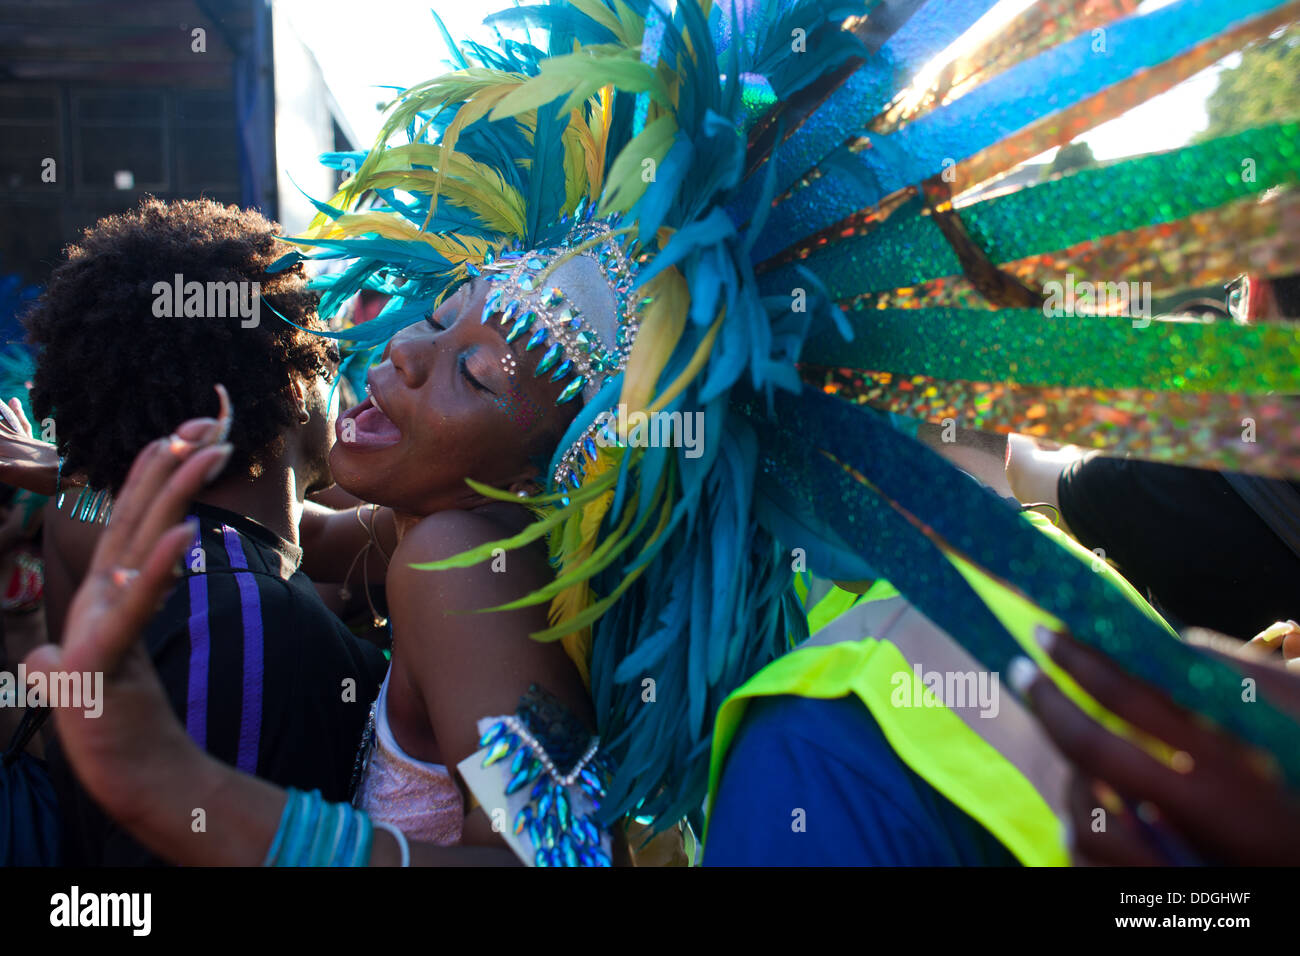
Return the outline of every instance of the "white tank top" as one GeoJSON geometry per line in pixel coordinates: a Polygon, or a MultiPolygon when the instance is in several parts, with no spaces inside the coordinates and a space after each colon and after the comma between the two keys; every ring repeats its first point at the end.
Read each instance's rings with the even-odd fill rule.
{"type": "Polygon", "coordinates": [[[465,813],[461,794],[445,766],[416,760],[405,753],[395,740],[387,716],[387,691],[392,672],[390,667],[372,711],[373,736],[365,769],[357,789],[354,805],[368,813],[371,817],[394,825],[411,839],[443,846],[460,844],[465,813]]]}

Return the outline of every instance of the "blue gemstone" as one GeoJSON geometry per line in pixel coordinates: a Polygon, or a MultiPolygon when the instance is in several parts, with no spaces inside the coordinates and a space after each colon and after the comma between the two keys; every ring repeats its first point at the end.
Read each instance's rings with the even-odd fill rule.
{"type": "Polygon", "coordinates": [[[509,302],[506,306],[502,313],[501,324],[506,324],[514,319],[522,305],[521,301],[516,299],[509,302]]]}
{"type": "Polygon", "coordinates": [[[526,747],[521,747],[516,752],[511,764],[510,770],[512,774],[516,774],[523,768],[531,753],[530,749],[526,747]]]}
{"type": "Polygon", "coordinates": [[[485,323],[492,314],[496,311],[496,307],[503,295],[503,290],[497,288],[488,297],[485,303],[481,317],[481,323],[485,323]]]}
{"type": "Polygon", "coordinates": [[[570,808],[568,796],[563,788],[556,790],[555,802],[555,806],[559,824],[562,829],[568,830],[570,825],[570,808]]]}
{"type": "Polygon", "coordinates": [[[532,323],[535,313],[531,312],[526,312],[518,319],[506,335],[506,342],[512,342],[526,331],[532,323]]]}
{"type": "Polygon", "coordinates": [[[528,769],[523,769],[514,774],[506,786],[504,791],[508,795],[512,795],[528,783],[528,769]]]}
{"type": "Polygon", "coordinates": [[[535,331],[526,344],[525,351],[530,351],[547,341],[548,331],[543,325],[535,331]]]}
{"type": "Polygon", "coordinates": [[[541,270],[544,266],[543,260],[534,257],[527,260],[525,264],[527,268],[534,270],[541,270]]]}
{"type": "Polygon", "coordinates": [[[526,806],[516,815],[513,831],[515,835],[520,835],[532,820],[533,816],[533,811],[531,806],[526,806]]]}
{"type": "Polygon", "coordinates": [[[491,726],[480,739],[479,744],[480,748],[491,746],[497,740],[506,732],[507,726],[504,722],[500,721],[491,726]]]}
{"type": "Polygon", "coordinates": [[[482,766],[487,767],[492,765],[513,751],[518,744],[518,739],[515,735],[511,734],[499,740],[490,748],[484,759],[482,766]]]}
{"type": "Polygon", "coordinates": [[[555,365],[562,354],[562,349],[559,343],[553,343],[544,354],[538,364],[534,374],[538,376],[542,375],[555,365]]]}
{"type": "Polygon", "coordinates": [[[597,456],[597,446],[593,437],[589,435],[584,438],[583,448],[588,457],[594,462],[597,456]]]}
{"type": "Polygon", "coordinates": [[[585,377],[581,376],[577,376],[567,384],[556,401],[557,404],[564,404],[576,398],[581,392],[587,381],[585,377]]]}
{"type": "Polygon", "coordinates": [[[556,369],[550,378],[550,382],[558,382],[568,375],[572,368],[572,362],[566,358],[556,369]]]}

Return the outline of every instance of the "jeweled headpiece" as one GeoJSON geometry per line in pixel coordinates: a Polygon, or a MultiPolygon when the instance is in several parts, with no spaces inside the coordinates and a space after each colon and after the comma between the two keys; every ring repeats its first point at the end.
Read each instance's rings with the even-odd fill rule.
{"type": "MultiPolygon", "coordinates": [[[[496,316],[510,342],[526,337],[525,350],[545,349],[534,371],[537,376],[548,375],[551,382],[566,382],[556,402],[563,405],[581,396],[586,401],[595,396],[612,377],[624,371],[640,325],[642,310],[651,300],[633,288],[640,263],[627,252],[614,228],[613,218],[594,219],[595,208],[583,202],[575,209],[572,228],[555,248],[510,252],[486,256],[481,269],[473,269],[471,275],[480,273],[495,286],[489,294],[480,317],[484,324],[496,316]]],[[[562,452],[551,479],[561,489],[579,487],[588,463],[596,460],[595,424],[562,452]]]]}
{"type": "Polygon", "coordinates": [[[624,370],[639,326],[639,314],[645,300],[631,288],[639,265],[628,256],[608,220],[592,219],[594,209],[581,202],[575,213],[573,228],[559,245],[550,249],[506,252],[495,258],[486,256],[481,271],[496,286],[489,294],[480,319],[483,323],[496,314],[502,326],[509,326],[506,336],[508,343],[527,335],[525,350],[546,349],[534,373],[539,376],[549,373],[551,382],[568,381],[556,402],[562,405],[580,396],[593,397],[610,377],[624,370]]]}

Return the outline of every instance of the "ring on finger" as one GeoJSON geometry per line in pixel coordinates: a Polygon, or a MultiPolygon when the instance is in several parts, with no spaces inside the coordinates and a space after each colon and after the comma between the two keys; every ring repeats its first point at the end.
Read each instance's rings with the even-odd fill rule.
{"type": "Polygon", "coordinates": [[[140,571],[136,569],[117,567],[111,573],[111,578],[115,586],[119,588],[124,588],[140,576],[140,571]]]}

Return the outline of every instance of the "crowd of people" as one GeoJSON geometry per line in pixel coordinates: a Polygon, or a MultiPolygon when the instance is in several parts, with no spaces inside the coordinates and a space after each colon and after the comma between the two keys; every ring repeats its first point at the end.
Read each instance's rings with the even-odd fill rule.
{"type": "MultiPolygon", "coordinates": [[[[502,57],[491,80],[473,73],[399,97],[387,134],[441,115],[441,144],[375,148],[308,237],[293,244],[260,213],[203,200],[147,201],[99,222],[71,245],[24,322],[37,363],[29,392],[0,409],[0,481],[49,500],[35,518],[15,497],[0,535],[10,551],[40,535],[43,643],[4,634],[5,668],[103,677],[96,707],[28,707],[5,759],[11,787],[23,767],[35,839],[8,846],[9,862],[75,865],[856,865],[1275,864],[1300,862],[1300,793],[1286,751],[1262,748],[1259,726],[1207,693],[1203,712],[1188,688],[1242,684],[1241,705],[1278,716],[1268,727],[1300,731],[1298,486],[1289,480],[1100,455],[1014,433],[954,429],[849,407],[856,428],[917,475],[958,475],[961,504],[1015,534],[997,543],[915,518],[903,496],[824,444],[810,456],[787,436],[839,420],[781,416],[770,383],[798,393],[788,301],[774,312],[717,251],[737,241],[707,209],[659,196],[695,188],[685,165],[744,142],[701,107],[693,159],[660,155],[661,183],[619,167],[613,140],[651,130],[638,91],[578,96],[568,127],[551,129],[529,84],[544,78],[502,57]],[[709,451],[703,462],[631,441],[597,416],[616,399],[655,414],[703,414],[709,451]],[[154,285],[172,279],[258,289],[264,317],[158,314],[154,285]],[[389,303],[365,323],[342,331],[320,313],[363,290],[389,303]],[[313,282],[302,247],[356,263],[313,282]],[[827,498],[845,486],[881,492],[882,509],[827,498]],[[637,179],[645,190],[597,217],[596,205],[637,179]],[[1094,634],[1073,633],[1090,607],[1115,608],[1094,634]],[[483,155],[506,155],[490,179],[483,155]],[[378,205],[350,208],[369,188],[378,205]],[[881,543],[866,557],[858,534],[881,543]]],[[[1288,319],[1286,281],[1250,321],[1288,319]]],[[[834,324],[833,296],[814,291],[810,318],[834,324]]],[[[674,30],[703,30],[682,2],[674,30]]],[[[667,97],[650,102],[650,124],[670,115],[667,97]]],[[[709,188],[735,199],[725,175],[709,188]]]]}

